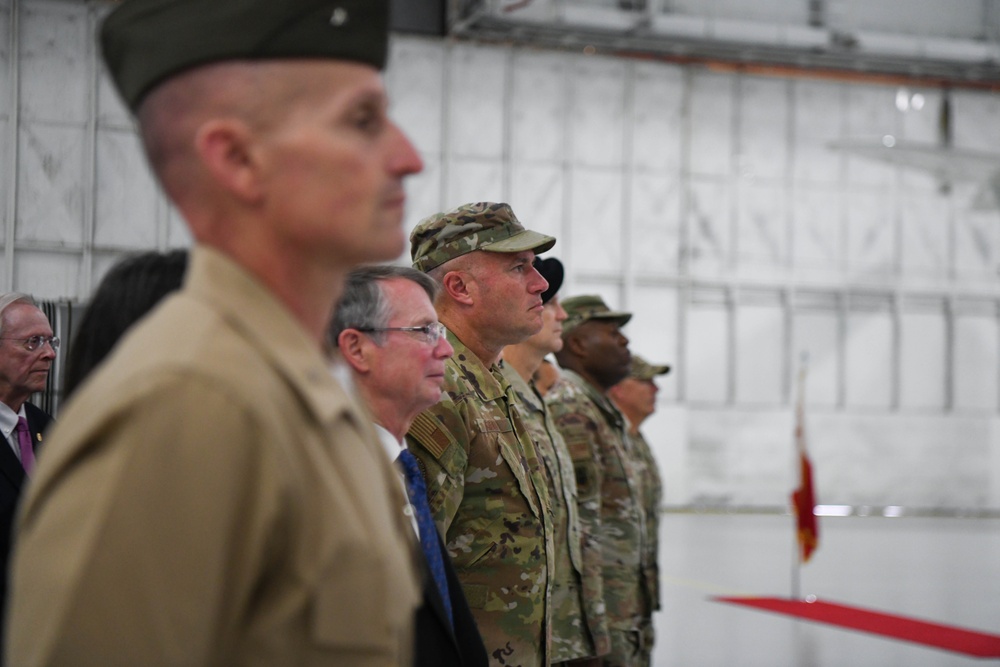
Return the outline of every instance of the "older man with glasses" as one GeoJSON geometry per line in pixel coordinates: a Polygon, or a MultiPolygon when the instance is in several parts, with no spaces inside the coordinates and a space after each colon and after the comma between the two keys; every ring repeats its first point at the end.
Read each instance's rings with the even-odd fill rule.
{"type": "Polygon", "coordinates": [[[59,337],[54,336],[48,319],[30,295],[10,291],[0,297],[0,430],[7,441],[7,447],[0,446],[0,555],[0,609],[4,609],[7,590],[7,573],[12,524],[22,488],[33,473],[36,449],[41,445],[43,431],[52,419],[50,415],[28,401],[32,394],[45,390],[50,370],[60,343],[59,337]]]}
{"type": "Polygon", "coordinates": [[[485,667],[488,656],[461,587],[430,512],[424,482],[413,454],[409,452],[403,439],[415,416],[440,400],[446,361],[454,354],[432,304],[438,288],[431,278],[413,268],[385,265],[357,269],[350,274],[332,322],[330,338],[353,371],[355,385],[372,412],[373,419],[389,457],[399,465],[411,506],[414,529],[420,542],[427,566],[422,604],[416,611],[415,667],[485,667]]]}

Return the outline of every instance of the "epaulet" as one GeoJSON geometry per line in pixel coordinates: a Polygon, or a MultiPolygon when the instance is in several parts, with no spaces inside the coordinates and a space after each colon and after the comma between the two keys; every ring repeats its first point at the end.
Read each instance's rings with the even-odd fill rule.
{"type": "Polygon", "coordinates": [[[452,441],[444,428],[434,416],[427,412],[422,412],[412,421],[408,435],[417,441],[436,459],[440,459],[452,441]]]}

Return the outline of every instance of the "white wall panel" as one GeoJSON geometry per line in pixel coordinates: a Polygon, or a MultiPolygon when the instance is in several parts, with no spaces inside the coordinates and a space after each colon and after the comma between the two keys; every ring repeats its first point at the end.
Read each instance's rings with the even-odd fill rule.
{"type": "Polygon", "coordinates": [[[508,201],[517,216],[527,228],[557,237],[557,245],[551,252],[558,257],[564,256],[569,246],[568,239],[564,233],[564,173],[561,166],[524,164],[517,167],[512,173],[512,191],[508,201]]]}
{"type": "Polygon", "coordinates": [[[421,220],[430,215],[445,210],[441,200],[443,171],[440,159],[424,154],[424,170],[418,174],[408,177],[404,182],[404,187],[407,194],[405,220],[404,225],[409,230],[416,226],[421,220]]]}
{"type": "Polygon", "coordinates": [[[498,159],[504,153],[504,133],[505,91],[507,51],[503,49],[458,44],[454,47],[450,59],[450,79],[447,84],[449,92],[448,126],[450,149],[456,156],[498,159]]]}
{"type": "Polygon", "coordinates": [[[572,227],[569,248],[569,255],[577,269],[592,272],[621,272],[622,265],[622,174],[616,170],[603,170],[580,167],[573,170],[570,203],[570,216],[572,227]]]}
{"type": "Polygon", "coordinates": [[[638,170],[679,173],[681,166],[681,156],[684,100],[685,94],[683,69],[677,67],[640,63],[635,65],[634,114],[632,141],[633,166],[638,170]]]}
{"type": "Polygon", "coordinates": [[[952,92],[952,122],[954,142],[956,146],[983,151],[1000,151],[1000,127],[996,120],[1000,115],[1000,98],[995,94],[984,94],[962,90],[952,92]]]}
{"type": "Polygon", "coordinates": [[[805,269],[807,273],[831,275],[838,273],[843,263],[844,234],[841,209],[842,199],[839,192],[822,187],[802,186],[796,192],[796,196],[792,206],[792,258],[797,270],[805,269]]]}
{"type": "Polygon", "coordinates": [[[670,173],[656,174],[639,173],[633,175],[631,202],[631,263],[637,273],[652,275],[676,275],[679,271],[680,245],[680,175],[670,173]]]}
{"type": "Polygon", "coordinates": [[[925,410],[942,410],[946,407],[947,339],[947,324],[942,307],[919,312],[902,312],[900,319],[900,407],[904,409],[925,410]]]}
{"type": "MultiPolygon", "coordinates": [[[[572,296],[587,295],[596,295],[601,297],[608,307],[614,310],[624,309],[620,286],[610,282],[590,279],[585,277],[569,276],[560,290],[559,296],[562,300],[572,296]]],[[[631,322],[622,331],[629,338],[631,322]]]]}
{"type": "Polygon", "coordinates": [[[847,211],[847,258],[850,271],[854,274],[867,275],[873,273],[883,274],[892,273],[895,268],[895,236],[894,213],[890,196],[885,193],[859,189],[848,192],[846,199],[847,211]]]}
{"type": "Polygon", "coordinates": [[[671,373],[656,378],[656,383],[660,391],[660,399],[676,400],[677,396],[677,379],[679,372],[678,330],[679,312],[679,294],[677,288],[663,287],[639,287],[633,291],[627,309],[634,314],[625,331],[630,339],[630,351],[637,353],[653,364],[665,364],[671,366],[671,373]]]}
{"type": "Polygon", "coordinates": [[[998,404],[998,361],[998,327],[995,313],[983,313],[977,314],[959,314],[955,319],[954,379],[955,385],[954,407],[958,411],[985,411],[996,412],[998,404]]]}
{"type": "Polygon", "coordinates": [[[835,407],[839,400],[839,367],[840,363],[839,342],[839,315],[833,311],[795,311],[792,318],[792,333],[791,352],[795,377],[799,373],[802,354],[806,355],[807,363],[806,396],[807,405],[818,407],[835,407]]]}
{"type": "Polygon", "coordinates": [[[43,241],[80,246],[83,242],[84,205],[87,199],[81,174],[92,169],[85,162],[85,135],[81,129],[48,125],[22,123],[20,132],[19,165],[17,185],[18,209],[15,236],[18,241],[43,241]]]}
{"type": "Polygon", "coordinates": [[[11,87],[10,70],[11,46],[9,42],[11,14],[11,0],[4,0],[0,5],[0,116],[8,118],[11,111],[14,92],[11,87]]]}
{"type": "Polygon", "coordinates": [[[168,221],[167,236],[163,247],[171,249],[176,248],[185,248],[189,247],[193,244],[193,240],[186,224],[183,220],[176,208],[168,204],[167,200],[160,198],[160,206],[167,208],[168,221]]]}
{"type": "Polygon", "coordinates": [[[847,335],[845,345],[845,372],[846,403],[848,407],[888,409],[892,406],[893,394],[893,352],[894,346],[892,312],[878,312],[850,311],[847,317],[847,335]]]}
{"type": "Polygon", "coordinates": [[[447,177],[446,199],[442,209],[449,210],[465,203],[486,201],[501,202],[506,200],[506,194],[503,189],[502,165],[494,160],[455,158],[449,165],[447,177]]]}
{"type": "Polygon", "coordinates": [[[81,281],[81,258],[79,254],[63,253],[51,253],[23,250],[18,253],[15,263],[12,289],[29,293],[40,299],[81,298],[86,295],[79,293],[82,288],[81,281]]]}
{"type": "Polygon", "coordinates": [[[789,235],[786,208],[785,190],[783,186],[759,181],[755,179],[744,179],[739,186],[739,205],[737,209],[737,226],[736,255],[741,275],[747,275],[749,268],[756,276],[765,275],[781,280],[789,263],[788,246],[789,235]]]}
{"type": "MultiPolygon", "coordinates": [[[[861,85],[846,88],[846,122],[845,139],[865,140],[877,145],[885,135],[895,136],[897,131],[895,99],[895,89],[881,86],[861,85]]],[[[848,155],[846,159],[846,182],[860,185],[888,187],[894,182],[895,168],[880,162],[865,158],[848,155]]]]}
{"type": "Polygon", "coordinates": [[[445,120],[444,105],[446,101],[444,76],[447,51],[433,40],[391,40],[390,65],[385,75],[386,84],[390,97],[390,115],[403,129],[422,154],[440,155],[442,148],[442,131],[445,120]]]}
{"type": "Polygon", "coordinates": [[[96,245],[125,247],[143,249],[157,246],[157,230],[159,221],[157,215],[157,186],[141,150],[140,141],[134,134],[115,131],[104,131],[98,135],[97,154],[97,173],[96,214],[94,222],[94,241],[96,245]]]}
{"type": "Polygon", "coordinates": [[[788,125],[789,117],[789,91],[790,85],[789,81],[772,78],[742,77],[740,81],[739,148],[738,172],[741,177],[769,181],[782,181],[788,173],[788,159],[790,154],[788,125]]]}
{"type": "Polygon", "coordinates": [[[583,58],[575,61],[573,68],[574,85],[570,110],[572,133],[571,137],[572,155],[576,164],[597,167],[620,167],[623,161],[626,61],[604,58],[583,58]]]}
{"type": "Polygon", "coordinates": [[[735,310],[735,365],[736,402],[742,405],[781,405],[784,401],[783,389],[785,368],[784,362],[787,345],[784,330],[784,309],[779,302],[769,303],[740,303],[735,310]]]}
{"type": "Polygon", "coordinates": [[[792,174],[795,180],[819,183],[836,183],[841,177],[843,156],[827,147],[829,143],[843,138],[844,128],[843,108],[845,95],[843,85],[797,80],[792,83],[793,99],[792,119],[794,138],[792,146],[793,155],[792,174]]]}
{"type": "Polygon", "coordinates": [[[567,124],[569,120],[567,100],[567,95],[571,81],[568,60],[564,55],[528,52],[519,52],[514,58],[512,99],[508,101],[511,111],[511,151],[516,166],[529,162],[541,161],[561,164],[566,154],[567,124]]]}
{"type": "Polygon", "coordinates": [[[20,37],[21,91],[23,112],[33,119],[70,123],[84,123],[89,116],[89,100],[91,95],[90,54],[93,39],[86,11],[70,3],[37,1],[22,4],[20,37]]]}
{"type": "MultiPolygon", "coordinates": [[[[955,273],[962,278],[988,278],[992,283],[996,283],[998,263],[998,233],[1000,233],[1000,219],[996,211],[977,211],[961,208],[955,212],[955,273]]],[[[956,188],[956,193],[969,192],[963,188],[956,188]]]]}
{"type": "Polygon", "coordinates": [[[689,168],[693,174],[728,176],[733,173],[732,159],[734,154],[733,120],[735,79],[731,76],[726,76],[695,71],[690,78],[690,143],[689,168]]]}
{"type": "Polygon", "coordinates": [[[951,225],[951,216],[947,200],[940,196],[927,195],[923,196],[913,193],[900,198],[899,207],[902,256],[901,260],[902,270],[905,275],[924,275],[940,280],[946,278],[950,263],[950,248],[949,229],[951,225]]]}
{"type": "Polygon", "coordinates": [[[695,275],[711,275],[720,274],[729,269],[732,261],[732,214],[729,188],[725,181],[702,179],[691,179],[688,186],[685,224],[687,228],[691,270],[695,275]]]}
{"type": "Polygon", "coordinates": [[[729,313],[724,304],[694,301],[688,305],[685,336],[686,346],[684,359],[685,371],[685,396],[687,400],[698,402],[725,403],[729,399],[728,370],[732,362],[729,351],[729,313]]]}

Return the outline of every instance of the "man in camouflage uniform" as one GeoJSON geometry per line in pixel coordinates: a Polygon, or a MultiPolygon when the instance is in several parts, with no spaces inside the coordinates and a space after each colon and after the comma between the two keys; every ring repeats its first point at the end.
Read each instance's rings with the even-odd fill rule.
{"type": "Polygon", "coordinates": [[[611,311],[598,296],[579,296],[562,301],[568,317],[563,326],[564,347],[555,355],[563,370],[561,379],[546,396],[546,401],[565,440],[575,465],[581,521],[592,526],[601,550],[605,603],[612,650],[604,659],[604,665],[611,667],[636,667],[646,664],[651,631],[648,625],[652,605],[645,581],[646,535],[643,493],[635,454],[627,433],[625,419],[607,396],[607,391],[628,374],[630,359],[627,339],[619,330],[632,316],[628,313],[611,311]]]}
{"type": "Polygon", "coordinates": [[[507,204],[476,203],[425,219],[410,233],[413,267],[426,272],[442,286],[435,305],[455,354],[446,364],[442,401],[415,417],[407,436],[410,447],[424,467],[430,505],[483,638],[492,665],[541,667],[547,664],[550,635],[548,601],[553,552],[550,502],[543,466],[516,406],[516,396],[498,366],[502,349],[537,333],[542,323],[542,294],[549,285],[532,266],[536,253],[551,249],[556,239],[523,228],[507,204]]]}
{"type": "MultiPolygon", "coordinates": [[[[657,462],[649,445],[638,428],[655,411],[657,388],[653,378],[670,372],[670,365],[652,365],[638,355],[632,355],[629,375],[609,390],[608,395],[628,420],[628,432],[634,446],[643,485],[643,501],[646,514],[646,560],[645,579],[651,602],[651,611],[659,610],[661,606],[659,587],[658,553],[659,535],[659,512],[662,502],[662,483],[657,462]]],[[[651,633],[647,649],[651,651],[653,638],[651,633]]],[[[650,618],[649,627],[652,634],[652,623],[650,618]]]]}
{"type": "Polygon", "coordinates": [[[544,304],[542,329],[524,342],[504,348],[503,372],[520,400],[518,406],[546,469],[552,506],[555,555],[555,569],[552,579],[552,663],[588,667],[598,667],[601,661],[597,657],[610,651],[610,640],[605,619],[600,554],[592,537],[581,533],[573,463],[568,450],[531,378],[545,356],[562,348],[562,323],[567,317],[556,294],[563,281],[563,267],[557,258],[536,258],[535,265],[550,286],[541,296],[544,304]]]}

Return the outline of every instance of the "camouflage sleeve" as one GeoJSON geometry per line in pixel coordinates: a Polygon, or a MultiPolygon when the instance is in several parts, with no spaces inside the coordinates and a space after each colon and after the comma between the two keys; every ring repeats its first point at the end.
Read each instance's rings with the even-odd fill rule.
{"type": "Polygon", "coordinates": [[[424,474],[430,507],[441,535],[447,535],[464,495],[465,472],[468,465],[469,442],[466,428],[460,428],[461,419],[455,404],[447,400],[443,401],[419,414],[414,420],[407,434],[408,446],[420,462],[424,474]]]}

